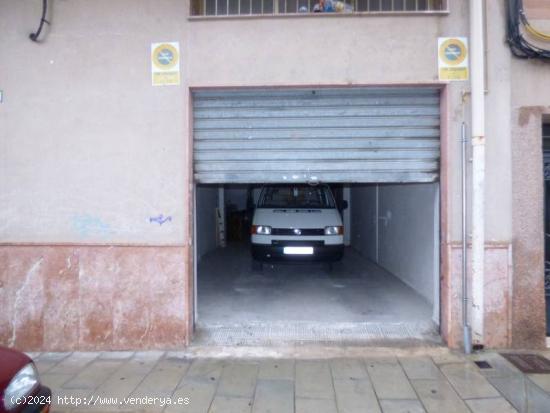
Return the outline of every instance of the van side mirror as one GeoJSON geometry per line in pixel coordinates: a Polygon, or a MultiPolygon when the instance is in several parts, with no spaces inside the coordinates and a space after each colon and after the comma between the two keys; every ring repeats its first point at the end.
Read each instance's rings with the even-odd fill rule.
{"type": "Polygon", "coordinates": [[[348,209],[349,205],[347,200],[342,200],[340,204],[340,208],[341,210],[345,210],[348,209]]]}

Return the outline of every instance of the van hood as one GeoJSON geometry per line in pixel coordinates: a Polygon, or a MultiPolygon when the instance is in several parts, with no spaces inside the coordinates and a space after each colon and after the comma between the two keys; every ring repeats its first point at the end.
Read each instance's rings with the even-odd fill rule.
{"type": "Polygon", "coordinates": [[[267,225],[276,228],[323,228],[326,226],[342,226],[342,221],[339,212],[335,209],[302,209],[280,208],[275,209],[269,208],[257,208],[254,213],[253,225],[267,225]]]}

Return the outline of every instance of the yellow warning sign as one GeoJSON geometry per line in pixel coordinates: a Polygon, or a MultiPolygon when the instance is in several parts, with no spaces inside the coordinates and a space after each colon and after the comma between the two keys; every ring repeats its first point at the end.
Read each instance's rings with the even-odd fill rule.
{"type": "Polygon", "coordinates": [[[179,42],[166,42],[164,43],[151,43],[151,64],[152,82],[153,86],[168,85],[180,85],[180,61],[179,42]]]}
{"type": "Polygon", "coordinates": [[[438,38],[438,62],[439,80],[450,81],[465,81],[469,79],[468,48],[467,38],[463,37],[455,37],[451,38],[438,38]]]}

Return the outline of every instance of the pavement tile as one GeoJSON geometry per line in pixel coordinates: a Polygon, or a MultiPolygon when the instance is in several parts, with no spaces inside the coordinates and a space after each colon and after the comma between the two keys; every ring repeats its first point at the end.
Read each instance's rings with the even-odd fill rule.
{"type": "Polygon", "coordinates": [[[294,381],[288,380],[265,380],[261,379],[257,381],[252,413],[294,413],[294,381]]]}
{"type": "Polygon", "coordinates": [[[528,376],[531,380],[532,381],[546,392],[550,394],[550,374],[529,374],[528,376]]]}
{"type": "Polygon", "coordinates": [[[404,372],[401,366],[397,364],[381,363],[376,363],[372,362],[367,364],[367,369],[377,395],[379,399],[416,399],[417,397],[404,372]]]}
{"type": "Polygon", "coordinates": [[[271,360],[261,360],[259,368],[258,379],[267,379],[290,380],[294,380],[295,376],[295,361],[287,359],[274,360],[270,359],[271,360]]]}
{"type": "Polygon", "coordinates": [[[326,413],[398,413],[402,412],[455,413],[502,413],[519,412],[550,413],[550,375],[524,375],[496,353],[488,352],[465,357],[451,353],[437,358],[423,356],[385,357],[371,357],[363,359],[300,360],[284,359],[247,360],[187,358],[184,352],[147,352],[77,353],[42,353],[37,359],[37,365],[43,360],[41,379],[54,391],[52,412],[86,411],[149,412],[177,412],[206,413],[211,412],[284,413],[297,412],[326,413]],[[160,400],[153,405],[137,405],[115,406],[105,405],[83,406],[84,398],[101,396],[122,398],[128,396],[137,398],[150,397],[177,399],[189,398],[189,405],[163,405],[160,400]],[[486,360],[492,365],[491,369],[479,369],[472,360],[486,360]]]}
{"type": "Polygon", "coordinates": [[[133,392],[131,397],[169,397],[182,379],[191,363],[186,359],[170,357],[164,359],[157,363],[153,370],[149,373],[133,392]]]}
{"type": "Polygon", "coordinates": [[[334,379],[364,379],[368,378],[368,375],[365,364],[359,359],[336,359],[329,362],[332,370],[332,375],[334,379]]]}
{"type": "Polygon", "coordinates": [[[61,353],[57,353],[48,352],[44,353],[41,353],[40,357],[33,361],[38,370],[40,375],[41,375],[47,372],[55,366],[65,358],[72,354],[67,352],[61,353]]]}
{"type": "Polygon", "coordinates": [[[366,357],[364,360],[367,365],[370,363],[387,364],[398,364],[398,358],[395,356],[390,356],[384,355],[386,356],[376,356],[366,357]]]}
{"type": "Polygon", "coordinates": [[[503,377],[489,377],[488,379],[493,386],[518,410],[523,412],[527,403],[526,378],[521,374],[514,375],[503,377]]]}
{"type": "Polygon", "coordinates": [[[135,352],[131,351],[106,351],[100,353],[99,356],[100,359],[111,360],[123,360],[132,358],[134,356],[135,352]]]}
{"type": "Polygon", "coordinates": [[[61,373],[66,374],[71,373],[75,375],[83,369],[87,365],[98,357],[99,353],[93,352],[74,352],[67,357],[62,360],[48,371],[48,373],[61,373]]]}
{"type": "Polygon", "coordinates": [[[187,351],[168,351],[165,353],[165,357],[168,358],[173,358],[171,357],[178,358],[187,358],[188,360],[189,354],[187,351]]]}
{"type": "Polygon", "coordinates": [[[189,404],[182,406],[171,405],[166,407],[165,413],[207,413],[211,405],[218,383],[217,381],[206,381],[200,378],[198,379],[184,379],[175,392],[171,396],[172,399],[189,397],[189,404]]]}
{"type": "Polygon", "coordinates": [[[483,353],[472,356],[471,355],[471,359],[475,361],[486,361],[490,364],[491,368],[486,369],[482,369],[474,365],[477,369],[480,374],[487,378],[492,377],[508,377],[514,375],[523,375],[520,371],[507,360],[498,354],[496,353],[483,353]]]}
{"type": "Polygon", "coordinates": [[[550,394],[544,391],[538,386],[529,380],[526,380],[527,406],[526,411],[530,413],[550,413],[550,394]]]}
{"type": "Polygon", "coordinates": [[[225,361],[218,359],[195,359],[192,363],[187,372],[185,376],[186,378],[201,379],[207,381],[218,381],[221,375],[225,361]]]}
{"type": "Polygon", "coordinates": [[[167,353],[163,351],[139,351],[134,353],[133,359],[141,361],[150,362],[158,361],[160,359],[167,353]]]}
{"type": "Polygon", "coordinates": [[[462,354],[455,353],[453,352],[448,352],[450,353],[438,354],[440,355],[435,355],[431,357],[435,364],[440,365],[452,363],[462,363],[466,361],[466,357],[462,354]]]}
{"type": "Polygon", "coordinates": [[[336,396],[336,402],[339,413],[380,413],[381,411],[378,401],[371,382],[368,378],[364,379],[334,379],[334,385],[336,396]]]}
{"type": "Polygon", "coordinates": [[[41,376],[49,371],[57,362],[45,362],[35,361],[34,363],[38,371],[40,376],[41,376]]]}
{"type": "Polygon", "coordinates": [[[216,396],[213,401],[208,413],[250,413],[252,406],[252,400],[248,398],[240,398],[221,396],[216,396]]]}
{"type": "Polygon", "coordinates": [[[296,362],[296,375],[295,388],[297,398],[324,399],[333,399],[335,398],[330,367],[328,362],[323,360],[300,360],[296,362]]]}
{"type": "Polygon", "coordinates": [[[254,363],[234,362],[225,365],[223,369],[216,395],[217,396],[238,397],[251,399],[253,397],[258,373],[258,364],[254,363]]]}
{"type": "Polygon", "coordinates": [[[409,379],[439,379],[444,377],[437,366],[430,357],[406,357],[398,359],[403,368],[406,374],[409,379]]]}
{"type": "Polygon", "coordinates": [[[41,381],[41,382],[52,389],[57,389],[62,387],[62,385],[69,381],[73,377],[75,376],[75,373],[61,373],[63,372],[57,373],[53,373],[49,372],[39,376],[41,381]]]}
{"type": "Polygon", "coordinates": [[[441,370],[458,393],[463,399],[500,397],[500,395],[496,389],[488,382],[486,378],[481,375],[475,365],[468,363],[454,363],[441,366],[441,370]]]}
{"type": "Polygon", "coordinates": [[[518,411],[505,399],[501,397],[496,398],[476,399],[466,400],[466,402],[472,412],[473,413],[517,413],[518,411]]]}
{"type": "Polygon", "coordinates": [[[72,354],[72,352],[42,352],[37,360],[46,361],[53,361],[58,362],[62,360],[72,354]]]}
{"type": "Polygon", "coordinates": [[[497,353],[484,352],[473,356],[472,359],[477,360],[484,360],[489,362],[492,368],[490,369],[478,369],[479,373],[488,379],[488,380],[517,410],[525,410],[527,403],[527,391],[526,393],[527,380],[526,376],[521,372],[507,360],[497,353]]]}
{"type": "Polygon", "coordinates": [[[119,368],[123,365],[123,361],[117,360],[95,360],[77,375],[63,385],[63,388],[68,389],[95,389],[103,383],[119,368]]]}
{"type": "MultiPolygon", "coordinates": [[[[383,413],[426,413],[426,412],[421,403],[417,400],[380,400],[380,403],[383,413]]],[[[447,413],[445,412],[439,412],[442,413],[447,413]]]]}
{"type": "Polygon", "coordinates": [[[117,370],[98,387],[93,394],[99,397],[116,397],[121,398],[128,397],[144,379],[147,375],[155,366],[156,360],[144,361],[138,359],[134,357],[134,358],[121,365],[117,370]]]}
{"type": "Polygon", "coordinates": [[[326,399],[312,399],[296,398],[295,403],[295,413],[337,413],[337,409],[334,400],[326,399]]]}
{"type": "Polygon", "coordinates": [[[417,393],[423,405],[428,413],[439,413],[443,412],[448,413],[469,413],[468,407],[465,404],[447,381],[443,379],[437,380],[432,380],[418,379],[412,381],[413,386],[417,393]]]}

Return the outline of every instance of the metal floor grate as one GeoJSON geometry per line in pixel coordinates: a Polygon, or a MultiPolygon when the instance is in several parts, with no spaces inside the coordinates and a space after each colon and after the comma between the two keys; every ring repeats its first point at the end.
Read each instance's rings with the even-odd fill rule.
{"type": "Polygon", "coordinates": [[[392,323],[376,322],[354,323],[331,323],[291,322],[273,322],[269,323],[248,323],[228,325],[198,324],[195,334],[194,345],[228,346],[276,346],[294,344],[328,344],[365,346],[418,345],[438,345],[442,343],[435,324],[430,322],[408,322],[392,323]]]}
{"type": "Polygon", "coordinates": [[[550,360],[538,354],[518,353],[499,353],[506,359],[521,371],[527,374],[550,374],[550,360]]]}

